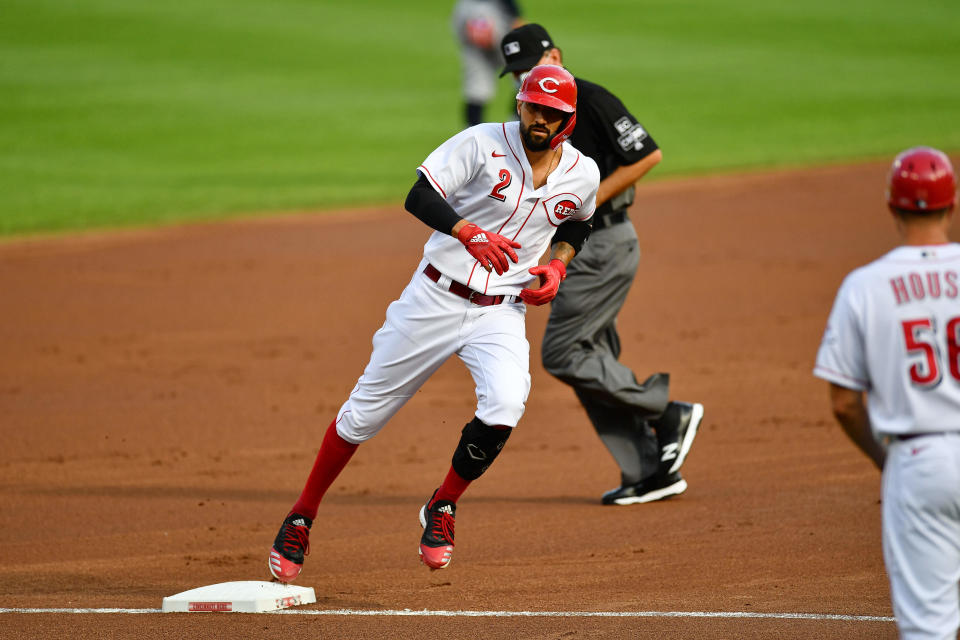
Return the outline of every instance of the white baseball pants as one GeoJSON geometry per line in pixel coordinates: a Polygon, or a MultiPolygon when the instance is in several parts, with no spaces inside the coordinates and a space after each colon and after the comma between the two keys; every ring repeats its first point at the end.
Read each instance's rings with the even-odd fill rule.
{"type": "Polygon", "coordinates": [[[956,640],[960,616],[960,597],[957,590],[960,577],[960,432],[922,436],[905,440],[894,439],[889,446],[883,474],[883,497],[882,520],[884,558],[890,580],[893,608],[901,638],[912,640],[956,640]]]}
{"type": "MultiPolygon", "coordinates": [[[[457,354],[467,367],[474,379],[477,402],[476,417],[488,425],[516,426],[523,413],[530,388],[529,347],[525,332],[525,305],[520,302],[486,306],[478,306],[446,290],[450,280],[442,278],[436,284],[423,273],[424,260],[398,300],[389,305],[384,325],[375,333],[370,361],[349,397],[338,412],[337,433],[349,442],[360,443],[374,436],[450,356],[457,354]]],[[[473,417],[464,416],[464,424],[473,417]]]]}

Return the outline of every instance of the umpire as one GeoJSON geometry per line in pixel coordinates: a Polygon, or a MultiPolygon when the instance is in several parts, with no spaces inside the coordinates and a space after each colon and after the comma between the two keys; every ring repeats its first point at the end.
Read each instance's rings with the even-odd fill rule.
{"type": "MultiPolygon", "coordinates": [[[[638,235],[626,212],[634,199],[635,183],[661,161],[662,153],[651,136],[615,95],[601,86],[577,77],[577,124],[569,142],[599,165],[601,179],[591,237],[568,267],[567,278],[553,302],[542,345],[542,362],[547,371],[573,388],[604,445],[608,448],[621,470],[621,486],[602,495],[603,504],[634,504],[663,499],[684,492],[688,485],[678,472],[691,446],[704,412],[702,405],[669,401],[669,373],[655,373],[640,384],[631,370],[618,361],[621,346],[615,322],[634,279],[639,261],[638,235]]],[[[531,22],[505,34],[500,45],[506,64],[500,76],[512,72],[517,79],[539,64],[562,64],[562,53],[543,26],[531,22]]]]}

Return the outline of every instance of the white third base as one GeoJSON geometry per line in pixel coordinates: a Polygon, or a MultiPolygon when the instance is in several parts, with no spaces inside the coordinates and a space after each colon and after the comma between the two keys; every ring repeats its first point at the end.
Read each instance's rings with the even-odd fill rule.
{"type": "Polygon", "coordinates": [[[193,589],[164,598],[162,604],[162,612],[234,612],[255,613],[272,611],[293,606],[316,603],[314,588],[295,586],[276,582],[254,581],[236,581],[211,585],[193,589]]]}

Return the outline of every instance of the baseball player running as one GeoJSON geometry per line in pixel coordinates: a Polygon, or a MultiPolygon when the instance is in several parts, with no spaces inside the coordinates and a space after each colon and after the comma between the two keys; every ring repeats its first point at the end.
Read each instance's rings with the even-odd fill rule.
{"type": "MultiPolygon", "coordinates": [[[[664,499],[684,492],[688,485],[679,472],[690,449],[703,416],[703,405],[668,401],[669,374],[658,372],[639,384],[633,372],[618,360],[621,346],[615,322],[634,279],[639,261],[638,236],[626,213],[634,198],[634,184],[660,162],[663,155],[651,136],[615,95],[598,85],[576,77],[579,102],[577,127],[570,138],[575,147],[597,162],[601,175],[592,235],[576,261],[571,264],[566,281],[553,302],[542,345],[542,360],[546,370],[573,388],[599,436],[621,469],[621,485],[602,496],[602,504],[625,505],[664,499]]],[[[518,78],[537,64],[562,64],[562,55],[543,26],[532,22],[510,31],[500,43],[507,63],[501,75],[511,72],[518,78]]]]}
{"type": "Polygon", "coordinates": [[[453,557],[455,505],[466,488],[490,467],[522,415],[530,388],[529,347],[525,334],[525,304],[544,305],[555,296],[569,262],[589,234],[600,174],[594,162],[565,142],[575,124],[576,86],[572,76],[559,66],[541,66],[531,72],[517,93],[518,122],[481,124],[457,134],[435,149],[418,168],[419,178],[407,196],[405,208],[435,230],[424,246],[423,259],[399,299],[389,305],[384,325],[374,334],[372,355],[364,373],[330,425],[302,493],[281,526],[269,555],[269,570],[279,581],[290,582],[300,573],[309,545],[309,532],[324,494],[361,443],[374,436],[417,390],[452,354],[460,357],[474,378],[477,410],[462,431],[447,476],[419,512],[424,531],[419,546],[421,561],[432,569],[445,568],[453,557]],[[552,244],[551,260],[545,265],[537,264],[552,244]],[[529,288],[531,275],[539,277],[539,287],[529,288]]]}
{"type": "Polygon", "coordinates": [[[948,232],[956,199],[956,178],[947,155],[935,149],[919,146],[900,153],[893,162],[888,179],[887,201],[903,243],[881,258],[848,274],[838,291],[817,356],[814,374],[828,381],[833,414],[849,437],[882,471],[882,536],[884,557],[891,586],[893,608],[901,639],[956,639],[960,618],[957,583],[960,578],[960,283],[960,244],[948,242],[948,232]]]}

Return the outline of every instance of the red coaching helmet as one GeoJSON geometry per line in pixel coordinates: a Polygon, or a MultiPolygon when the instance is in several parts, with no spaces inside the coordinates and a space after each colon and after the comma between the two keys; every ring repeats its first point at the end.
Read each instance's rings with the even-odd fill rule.
{"type": "Polygon", "coordinates": [[[534,103],[552,108],[570,114],[558,133],[551,139],[550,148],[554,149],[570,136],[574,129],[576,117],[577,87],[574,78],[569,72],[559,65],[541,65],[533,68],[524,78],[516,99],[523,102],[534,103]]]}
{"type": "Polygon", "coordinates": [[[956,180],[953,168],[949,159],[944,153],[934,148],[921,146],[906,150],[897,155],[891,167],[888,179],[887,197],[888,205],[892,208],[909,211],[928,211],[948,208],[956,204],[956,180]]]}

